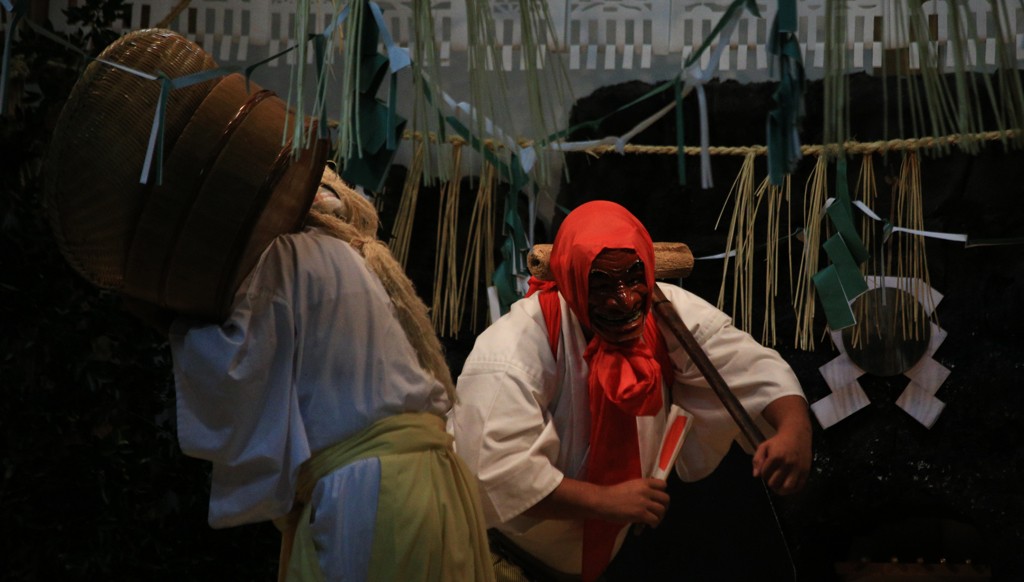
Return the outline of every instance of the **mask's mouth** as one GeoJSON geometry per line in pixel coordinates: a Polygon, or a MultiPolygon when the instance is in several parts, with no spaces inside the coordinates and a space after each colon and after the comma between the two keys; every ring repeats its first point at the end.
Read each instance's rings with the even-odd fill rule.
{"type": "Polygon", "coordinates": [[[620,314],[609,314],[591,313],[591,322],[596,333],[608,341],[619,342],[633,339],[642,328],[644,313],[642,306],[631,311],[620,314]]]}
{"type": "Polygon", "coordinates": [[[616,327],[625,325],[639,320],[643,314],[642,309],[638,308],[630,312],[617,316],[602,315],[596,313],[592,316],[597,322],[609,327],[616,327]]]}

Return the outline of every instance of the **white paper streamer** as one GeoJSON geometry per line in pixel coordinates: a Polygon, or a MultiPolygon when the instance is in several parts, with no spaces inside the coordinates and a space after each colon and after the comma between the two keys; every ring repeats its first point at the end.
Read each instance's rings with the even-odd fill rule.
{"type": "Polygon", "coordinates": [[[895,404],[905,411],[927,428],[931,428],[945,407],[945,403],[938,399],[916,383],[912,381],[897,400],[895,404]]]}
{"type": "Polygon", "coordinates": [[[870,402],[858,382],[854,380],[849,384],[835,391],[830,395],[811,404],[811,408],[822,427],[826,429],[867,406],[870,402]]]}

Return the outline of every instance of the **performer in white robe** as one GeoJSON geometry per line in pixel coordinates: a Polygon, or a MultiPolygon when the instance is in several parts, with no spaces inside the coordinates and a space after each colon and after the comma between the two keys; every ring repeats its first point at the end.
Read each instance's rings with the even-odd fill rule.
{"type": "Polygon", "coordinates": [[[451,404],[444,386],[421,366],[384,287],[352,246],[315,228],[279,237],[272,243],[238,293],[231,317],[220,326],[177,319],[170,331],[177,394],[178,432],[181,448],[188,455],[213,462],[209,522],[214,528],[271,520],[294,533],[295,522],[305,520],[312,543],[302,547],[303,522],[298,535],[291,565],[282,563],[282,579],[309,579],[302,560],[318,562],[324,580],[410,579],[427,580],[487,580],[493,578],[474,483],[451,450],[451,437],[444,433],[443,419],[451,404]],[[318,469],[315,456],[337,457],[318,469]],[[314,477],[299,476],[310,469],[314,477]]]}
{"type": "MultiPolygon", "coordinates": [[[[559,573],[580,575],[583,558],[584,519],[600,517],[592,506],[601,500],[575,503],[568,511],[552,511],[544,506],[561,486],[587,481],[591,438],[591,396],[588,389],[589,370],[584,354],[591,342],[575,312],[559,292],[560,332],[554,352],[539,293],[520,301],[478,338],[457,382],[459,401],[449,417],[449,429],[456,437],[456,450],[477,476],[488,525],[504,533],[517,546],[559,573]]],[[[696,296],[673,285],[659,284],[734,393],[768,436],[776,433],[761,414],[771,403],[784,399],[785,405],[807,408],[795,374],[776,352],[761,346],[748,335],[732,326],[728,316],[696,296]]],[[[667,327],[659,320],[674,376],[661,384],[662,406],[657,414],[635,417],[642,475],[652,474],[670,403],[676,403],[693,415],[691,427],[675,466],[683,481],[695,481],[710,474],[740,436],[739,429],[667,327]]],[[[770,485],[786,493],[801,487],[808,467],[797,468],[802,474],[779,471],[780,461],[773,461],[774,467],[762,467],[770,485]]],[[[794,414],[791,430],[806,431],[806,447],[799,443],[800,463],[810,466],[809,426],[805,410],[794,414]]],[[[628,528],[623,524],[612,553],[617,552],[628,528]]]]}

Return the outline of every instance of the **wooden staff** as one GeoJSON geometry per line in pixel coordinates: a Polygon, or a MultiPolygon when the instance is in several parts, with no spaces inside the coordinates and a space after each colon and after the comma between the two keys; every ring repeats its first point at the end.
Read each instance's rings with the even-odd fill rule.
{"type": "MultiPolygon", "coordinates": [[[[728,386],[663,292],[655,284],[653,309],[666,324],[714,391],[751,445],[756,449],[766,438],[728,386]]],[[[694,259],[688,247],[681,243],[655,243],[655,278],[673,278],[686,277],[692,269],[694,259]]],[[[552,280],[549,265],[551,245],[535,245],[528,258],[528,267],[535,278],[542,280],[552,280]]]]}

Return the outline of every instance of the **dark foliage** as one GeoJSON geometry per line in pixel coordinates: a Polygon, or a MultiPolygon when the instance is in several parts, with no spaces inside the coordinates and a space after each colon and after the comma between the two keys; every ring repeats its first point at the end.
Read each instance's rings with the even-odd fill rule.
{"type": "MultiPolygon", "coordinates": [[[[69,268],[57,248],[40,201],[42,161],[59,112],[84,64],[81,56],[23,28],[14,44],[13,112],[0,123],[0,148],[3,194],[0,200],[0,449],[3,476],[0,482],[0,569],[5,580],[167,580],[231,578],[250,580],[273,579],[276,570],[278,536],[270,524],[214,531],[206,525],[209,478],[208,464],[182,456],[175,435],[175,404],[169,348],[160,337],[122,311],[118,295],[94,288],[69,268]]],[[[67,38],[79,47],[104,46],[117,35],[107,28],[125,10],[121,0],[90,0],[84,7],[69,10],[69,17],[93,27],[87,34],[67,38]]]]}

